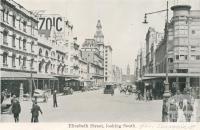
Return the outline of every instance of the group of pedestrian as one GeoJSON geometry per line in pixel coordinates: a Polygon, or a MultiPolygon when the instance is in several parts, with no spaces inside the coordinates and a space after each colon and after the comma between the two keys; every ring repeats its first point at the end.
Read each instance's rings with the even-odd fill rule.
{"type": "Polygon", "coordinates": [[[177,102],[174,100],[170,101],[172,102],[167,103],[167,100],[163,100],[162,119],[162,121],[165,122],[190,122],[191,120],[191,118],[193,114],[193,106],[189,100],[184,99],[184,100],[177,102]]]}
{"type": "MultiPolygon", "coordinates": [[[[19,100],[15,97],[17,96],[13,95],[11,101],[11,111],[14,117],[14,121],[17,122],[19,122],[19,115],[21,112],[21,106],[19,100]]],[[[43,114],[43,113],[40,107],[37,103],[37,100],[34,100],[33,103],[31,110],[31,114],[32,114],[31,118],[31,122],[35,123],[38,122],[39,122],[39,113],[43,114]]],[[[58,107],[57,102],[57,91],[55,90],[53,94],[53,107],[58,107]]]]}

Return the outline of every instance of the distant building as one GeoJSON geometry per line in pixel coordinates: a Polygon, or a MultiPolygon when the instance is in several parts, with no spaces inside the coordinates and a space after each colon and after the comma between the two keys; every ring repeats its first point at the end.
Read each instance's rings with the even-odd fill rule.
{"type": "Polygon", "coordinates": [[[124,73],[122,76],[122,82],[129,82],[133,83],[134,81],[134,75],[131,75],[130,72],[130,67],[128,63],[127,67],[127,71],[125,75],[124,73]]]}
{"type": "Polygon", "coordinates": [[[82,45],[81,51],[82,55],[82,59],[87,62],[88,62],[88,72],[90,77],[89,79],[94,81],[95,83],[95,85],[99,85],[103,84],[104,78],[104,60],[102,56],[100,54],[99,47],[95,40],[93,39],[85,39],[85,41],[82,45]]]}
{"type": "Polygon", "coordinates": [[[112,63],[112,47],[110,45],[106,45],[104,48],[104,82],[112,82],[113,81],[112,72],[113,74],[112,63]]]}
{"type": "Polygon", "coordinates": [[[112,82],[121,83],[122,81],[122,73],[121,68],[115,65],[112,65],[112,72],[113,70],[112,74],[113,74],[112,78],[112,82]]]}

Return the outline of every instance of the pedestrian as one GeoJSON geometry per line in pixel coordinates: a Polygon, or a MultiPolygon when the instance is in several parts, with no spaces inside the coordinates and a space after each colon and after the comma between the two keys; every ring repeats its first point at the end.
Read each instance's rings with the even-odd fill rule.
{"type": "Polygon", "coordinates": [[[21,111],[21,107],[19,102],[16,98],[14,101],[13,99],[12,108],[12,114],[13,112],[15,122],[19,122],[19,115],[21,111]]]}
{"type": "Polygon", "coordinates": [[[58,107],[57,104],[57,91],[55,90],[53,94],[53,107],[58,107]]]}
{"type": "Polygon", "coordinates": [[[170,104],[169,108],[170,106],[169,111],[169,118],[170,122],[177,122],[178,114],[178,109],[176,105],[174,99],[170,104]]]}
{"type": "Polygon", "coordinates": [[[190,101],[187,101],[187,105],[185,105],[183,109],[186,120],[186,122],[190,122],[191,121],[191,117],[193,112],[193,107],[190,101]]]}
{"type": "Polygon", "coordinates": [[[31,122],[39,122],[39,118],[38,120],[39,114],[39,110],[41,114],[43,113],[40,107],[37,103],[38,102],[33,102],[32,108],[31,111],[32,115],[31,122]]]}
{"type": "Polygon", "coordinates": [[[163,100],[162,113],[162,122],[167,122],[168,120],[168,113],[167,100],[165,99],[163,100]]]}

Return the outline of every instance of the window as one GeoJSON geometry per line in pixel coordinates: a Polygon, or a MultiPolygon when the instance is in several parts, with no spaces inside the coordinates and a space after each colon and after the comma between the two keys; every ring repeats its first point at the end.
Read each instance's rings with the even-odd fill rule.
{"type": "Polygon", "coordinates": [[[200,55],[197,55],[196,58],[196,60],[200,60],[200,55]]]}
{"type": "Polygon", "coordinates": [[[16,67],[15,64],[16,55],[14,53],[12,56],[12,67],[16,67]]]}
{"type": "Polygon", "coordinates": [[[3,16],[3,22],[5,22],[5,9],[2,10],[3,16]]]}
{"type": "Polygon", "coordinates": [[[48,51],[46,49],[45,56],[46,57],[48,57],[48,51]]]}
{"type": "Polygon", "coordinates": [[[176,55],[176,60],[179,60],[179,55],[176,55]]]}
{"type": "Polygon", "coordinates": [[[5,52],[3,54],[3,66],[9,66],[7,64],[7,60],[8,54],[9,53],[5,52]]]}
{"type": "Polygon", "coordinates": [[[34,43],[32,40],[31,45],[31,52],[34,52],[34,47],[33,49],[34,43]]]}
{"type": "Polygon", "coordinates": [[[30,68],[33,69],[33,67],[34,59],[31,59],[30,62],[30,68]]]}
{"type": "Polygon", "coordinates": [[[23,31],[26,32],[26,30],[27,22],[25,20],[23,23],[23,31]]]}
{"type": "Polygon", "coordinates": [[[21,19],[19,19],[19,28],[21,31],[21,19]]]}
{"type": "Polygon", "coordinates": [[[13,15],[13,27],[15,27],[16,21],[16,17],[17,16],[13,15]]]}
{"type": "Polygon", "coordinates": [[[16,36],[17,35],[13,34],[12,39],[12,46],[15,47],[16,47],[15,42],[16,36]]]}
{"type": "Polygon", "coordinates": [[[23,68],[26,68],[26,57],[23,57],[23,68]]]}
{"type": "Polygon", "coordinates": [[[26,50],[26,39],[24,39],[23,42],[23,50],[26,50]]]}
{"type": "Polygon", "coordinates": [[[60,60],[60,56],[58,54],[58,62],[60,60]]]}
{"type": "Polygon", "coordinates": [[[6,22],[9,23],[9,11],[7,11],[6,16],[6,22]]]}
{"type": "Polygon", "coordinates": [[[39,52],[39,56],[42,56],[42,49],[40,47],[39,52]]]}
{"type": "Polygon", "coordinates": [[[19,56],[19,66],[21,66],[21,56],[19,56]]]}
{"type": "Polygon", "coordinates": [[[62,55],[62,62],[64,62],[64,57],[62,55]]]}
{"type": "Polygon", "coordinates": [[[19,49],[21,49],[21,37],[19,37],[18,41],[19,39],[19,49]]]}
{"type": "Polygon", "coordinates": [[[192,34],[195,34],[196,33],[195,30],[192,30],[192,34]]]}
{"type": "Polygon", "coordinates": [[[8,35],[8,31],[4,30],[3,35],[3,44],[9,45],[8,44],[7,39],[8,35]]]}
{"type": "Polygon", "coordinates": [[[168,62],[171,63],[173,63],[173,58],[168,58],[168,62]]]}

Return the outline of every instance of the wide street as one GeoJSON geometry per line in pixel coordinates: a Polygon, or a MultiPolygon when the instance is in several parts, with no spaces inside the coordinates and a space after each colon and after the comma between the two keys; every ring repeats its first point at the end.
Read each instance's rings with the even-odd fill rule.
{"type": "MultiPolygon", "coordinates": [[[[76,92],[72,95],[68,95],[64,96],[60,95],[58,97],[58,108],[53,108],[53,104],[52,97],[50,97],[47,103],[37,103],[41,106],[43,113],[39,118],[40,122],[134,122],[140,122],[138,121],[145,122],[157,122],[161,121],[161,112],[162,102],[161,100],[151,101],[138,101],[135,99],[135,95],[130,95],[120,94],[118,90],[115,90],[115,96],[107,95],[103,94],[103,89],[91,91],[83,92],[76,92]]],[[[32,103],[29,101],[21,101],[22,112],[20,115],[20,122],[31,122],[31,112],[30,114],[32,103]]],[[[2,114],[2,122],[13,122],[13,115],[6,114],[2,114]]]]}

